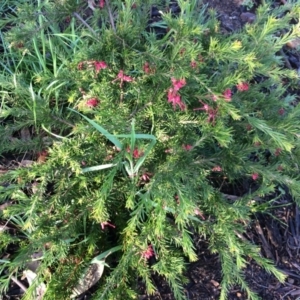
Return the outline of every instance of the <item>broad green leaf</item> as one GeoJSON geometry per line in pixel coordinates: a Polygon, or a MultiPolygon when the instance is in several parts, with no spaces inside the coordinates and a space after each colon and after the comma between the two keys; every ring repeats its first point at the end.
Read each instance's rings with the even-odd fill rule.
{"type": "Polygon", "coordinates": [[[105,164],[103,165],[93,166],[91,167],[83,168],[82,171],[84,173],[88,172],[101,170],[113,167],[117,165],[118,164],[105,164]]]}
{"type": "Polygon", "coordinates": [[[102,260],[106,258],[108,256],[114,252],[118,251],[122,249],[122,246],[120,245],[118,246],[116,246],[108,250],[93,258],[94,259],[90,262],[93,263],[97,263],[102,260]]]}
{"type": "Polygon", "coordinates": [[[123,147],[122,143],[116,138],[116,136],[111,134],[101,126],[92,120],[88,118],[82,114],[73,109],[69,108],[68,109],[80,115],[85,119],[94,127],[100,132],[117,147],[117,148],[122,149],[123,147]]]}

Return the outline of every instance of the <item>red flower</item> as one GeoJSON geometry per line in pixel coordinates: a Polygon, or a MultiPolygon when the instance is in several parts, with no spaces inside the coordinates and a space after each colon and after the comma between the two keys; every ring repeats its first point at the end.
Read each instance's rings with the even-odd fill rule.
{"type": "Polygon", "coordinates": [[[165,152],[166,153],[170,154],[173,153],[173,149],[169,148],[171,149],[166,149],[165,152]]]}
{"type": "Polygon", "coordinates": [[[143,156],[144,152],[140,151],[139,149],[135,148],[133,151],[133,156],[134,158],[138,158],[142,156],[143,156]]]}
{"type": "Polygon", "coordinates": [[[182,87],[186,85],[186,80],[184,79],[176,79],[173,77],[172,76],[171,80],[173,87],[168,90],[168,102],[172,103],[174,110],[176,109],[176,105],[177,107],[178,105],[181,110],[185,110],[186,109],[186,105],[181,101],[181,98],[178,92],[182,87]]]}
{"type": "Polygon", "coordinates": [[[193,69],[197,68],[197,64],[196,61],[191,61],[190,65],[192,69],[193,67],[193,69]]]}
{"type": "Polygon", "coordinates": [[[193,146],[188,144],[186,145],[182,145],[182,146],[185,151],[189,151],[193,149],[193,146]]]}
{"type": "Polygon", "coordinates": [[[247,124],[246,129],[247,131],[251,131],[252,130],[252,126],[249,124],[247,124]]]}
{"type": "Polygon", "coordinates": [[[198,55],[198,59],[200,62],[204,62],[204,57],[202,55],[198,55]]]}
{"type": "Polygon", "coordinates": [[[249,84],[245,82],[243,82],[236,85],[236,86],[239,92],[240,91],[247,91],[249,88],[249,84]]]}
{"type": "Polygon", "coordinates": [[[277,169],[279,171],[283,171],[283,166],[279,165],[277,169]]]}
{"type": "Polygon", "coordinates": [[[208,105],[209,104],[203,103],[200,99],[199,102],[201,102],[203,105],[204,106],[200,108],[196,108],[193,110],[204,110],[206,112],[210,112],[208,111],[212,109],[213,108],[208,105]]]}
{"type": "Polygon", "coordinates": [[[223,93],[223,95],[225,99],[225,101],[229,102],[230,101],[231,101],[232,94],[231,89],[226,89],[223,93]]]}
{"type": "Polygon", "coordinates": [[[171,102],[175,111],[177,105],[178,106],[181,110],[185,110],[186,109],[186,105],[181,101],[181,97],[180,96],[175,89],[171,88],[170,88],[168,92],[168,101],[170,104],[171,102]]]}
{"type": "Polygon", "coordinates": [[[178,91],[180,89],[184,86],[186,85],[186,80],[184,79],[175,79],[174,77],[172,78],[171,79],[172,83],[174,90],[174,91],[178,91]]]}
{"type": "Polygon", "coordinates": [[[179,52],[179,53],[181,56],[185,53],[186,49],[185,48],[181,48],[179,52]]]}
{"type": "Polygon", "coordinates": [[[212,168],[212,171],[217,172],[221,172],[222,170],[223,169],[219,166],[216,166],[212,168]]]}
{"type": "Polygon", "coordinates": [[[109,226],[113,228],[115,228],[115,225],[112,224],[106,221],[104,222],[102,222],[101,225],[102,230],[106,229],[105,228],[105,226],[109,226]]]}
{"type": "Polygon", "coordinates": [[[212,96],[211,94],[211,98],[215,103],[218,99],[218,97],[217,96],[213,94],[212,96]]]}
{"type": "Polygon", "coordinates": [[[117,78],[121,80],[121,82],[125,81],[126,82],[132,82],[133,80],[133,78],[129,76],[125,75],[124,74],[123,70],[120,70],[117,76],[117,78]]]}
{"type": "Polygon", "coordinates": [[[257,173],[253,173],[252,175],[252,179],[255,180],[257,180],[259,178],[259,174],[257,173]]]}
{"type": "MultiPolygon", "coordinates": [[[[139,158],[144,155],[144,152],[141,151],[137,148],[135,148],[132,153],[132,154],[135,159],[139,158]]],[[[131,151],[130,147],[128,147],[127,150],[128,153],[132,152],[131,151]]]]}
{"type": "Polygon", "coordinates": [[[143,67],[143,71],[147,74],[149,74],[151,71],[149,65],[148,61],[147,63],[146,61],[143,67]]]}
{"type": "Polygon", "coordinates": [[[94,65],[96,72],[96,74],[99,73],[100,70],[103,69],[107,68],[107,64],[103,61],[94,61],[94,65]]]}
{"type": "Polygon", "coordinates": [[[141,257],[145,259],[150,259],[153,255],[154,257],[154,251],[152,245],[149,245],[148,248],[141,253],[141,257]]]}
{"type": "Polygon", "coordinates": [[[38,156],[37,161],[37,162],[42,163],[40,162],[45,162],[47,158],[47,157],[49,154],[47,150],[42,150],[42,151],[37,153],[38,156]]]}
{"type": "Polygon", "coordinates": [[[284,108],[280,108],[278,111],[279,116],[280,115],[283,115],[285,113],[285,109],[284,108]]]}
{"type": "Polygon", "coordinates": [[[96,98],[90,98],[90,99],[86,101],[86,105],[91,108],[98,106],[99,102],[100,101],[96,98]]]}
{"type": "Polygon", "coordinates": [[[146,172],[141,175],[140,180],[144,183],[149,182],[151,178],[152,175],[153,177],[153,174],[148,172],[146,172]]]}
{"type": "Polygon", "coordinates": [[[84,66],[85,62],[83,61],[84,62],[79,62],[77,66],[78,71],[79,70],[82,70],[84,66]]]}
{"type": "Polygon", "coordinates": [[[281,154],[282,150],[281,148],[277,148],[274,154],[275,156],[279,156],[281,154]]]}
{"type": "Polygon", "coordinates": [[[104,8],[105,4],[105,0],[100,0],[99,2],[99,6],[101,9],[104,8]]]}
{"type": "Polygon", "coordinates": [[[205,221],[205,217],[201,211],[197,208],[194,209],[194,214],[201,217],[203,221],[204,219],[205,221]]]}
{"type": "Polygon", "coordinates": [[[208,115],[208,122],[210,123],[214,123],[217,115],[217,109],[215,109],[209,106],[208,104],[204,103],[200,100],[199,100],[203,105],[204,106],[200,108],[196,108],[193,110],[201,110],[205,111],[208,115]]]}

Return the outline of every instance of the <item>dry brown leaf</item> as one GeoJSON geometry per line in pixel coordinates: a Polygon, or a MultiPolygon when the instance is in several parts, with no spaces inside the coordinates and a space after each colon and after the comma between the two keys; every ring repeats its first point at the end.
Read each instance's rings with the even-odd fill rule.
{"type": "Polygon", "coordinates": [[[216,281],[212,279],[212,280],[209,281],[216,287],[218,287],[220,284],[216,281]]]}
{"type": "Polygon", "coordinates": [[[99,261],[99,263],[94,263],[89,266],[85,274],[82,276],[77,285],[73,290],[73,292],[70,298],[74,298],[82,294],[88,290],[99,281],[103,273],[105,264],[104,259],[103,261],[99,261]]]}
{"type": "Polygon", "coordinates": [[[22,128],[20,132],[22,142],[23,141],[29,141],[31,140],[31,136],[30,132],[28,128],[22,128]]]}
{"type": "MultiPolygon", "coordinates": [[[[46,291],[46,285],[44,283],[40,283],[36,289],[35,297],[34,300],[42,300],[44,295],[46,291]]],[[[38,275],[30,270],[24,270],[23,273],[23,277],[26,277],[27,280],[30,286],[33,282],[36,278],[37,276],[38,275]]]]}
{"type": "Polygon", "coordinates": [[[35,161],[29,160],[23,160],[18,164],[22,167],[27,167],[31,166],[34,162],[35,161]]]}
{"type": "Polygon", "coordinates": [[[286,45],[290,48],[295,49],[293,48],[298,48],[300,45],[300,38],[297,38],[287,43],[286,45]]]}

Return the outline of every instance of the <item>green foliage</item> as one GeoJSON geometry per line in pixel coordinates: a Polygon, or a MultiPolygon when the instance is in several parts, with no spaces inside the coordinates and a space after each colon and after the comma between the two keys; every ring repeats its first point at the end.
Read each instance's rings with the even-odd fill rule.
{"type": "MultiPolygon", "coordinates": [[[[282,46],[299,35],[298,20],[300,6],[296,3],[288,9],[284,4],[273,11],[268,3],[259,7],[256,22],[229,36],[222,34],[214,11],[208,11],[201,1],[178,1],[182,10],[177,17],[161,7],[162,20],[147,26],[149,11],[154,1],[108,1],[104,8],[87,14],[85,1],[8,1],[0,6],[3,17],[1,21],[1,62],[0,153],[4,156],[8,153],[30,156],[32,164],[16,166],[1,176],[1,203],[12,201],[2,212],[1,218],[18,230],[18,238],[5,232],[1,234],[0,250],[4,251],[12,243],[19,247],[7,261],[1,261],[0,291],[7,289],[10,277],[20,275],[35,251],[43,254],[37,272],[38,282],[46,281],[47,289],[44,299],[68,299],[82,273],[94,258],[120,245],[121,250],[106,258],[108,266],[98,284],[95,299],[137,299],[137,278],[142,278],[149,294],[154,293],[153,273],[165,277],[177,299],[186,299],[183,286],[187,279],[183,275],[187,262],[198,260],[191,232],[196,232],[208,240],[212,253],[219,253],[223,275],[221,299],[226,299],[226,292],[231,285],[238,284],[247,292],[250,299],[259,299],[249,288],[242,274],[249,257],[283,282],[284,277],[269,260],[261,257],[259,247],[241,239],[254,214],[266,212],[269,203],[263,196],[272,197],[277,186],[288,186],[295,200],[300,204],[300,188],[298,164],[300,158],[299,147],[300,111],[293,94],[298,76],[295,72],[283,70],[283,61],[278,52],[282,46]],[[227,192],[244,183],[250,188],[232,202],[227,192]],[[166,32],[159,37],[155,31],[158,27],[166,32]],[[155,258],[153,263],[147,262],[150,256],[155,258]]],[[[35,290],[31,287],[25,295],[29,300],[35,290]]]]}

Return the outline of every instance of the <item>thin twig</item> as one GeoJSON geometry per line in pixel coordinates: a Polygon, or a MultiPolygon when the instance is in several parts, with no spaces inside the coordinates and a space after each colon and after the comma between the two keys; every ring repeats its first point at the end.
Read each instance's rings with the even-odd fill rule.
{"type": "Polygon", "coordinates": [[[106,3],[108,10],[110,21],[113,31],[116,33],[116,30],[113,17],[111,9],[109,4],[109,0],[106,0],[106,3]]]}
{"type": "Polygon", "coordinates": [[[285,62],[288,69],[293,69],[286,55],[283,50],[282,48],[280,51],[280,53],[282,56],[285,62]]]}
{"type": "Polygon", "coordinates": [[[18,279],[13,276],[11,276],[11,280],[14,281],[25,293],[27,290],[27,289],[18,279]]]}
{"type": "Polygon", "coordinates": [[[82,18],[78,13],[74,12],[73,15],[74,16],[84,24],[96,37],[97,35],[97,33],[90,27],[86,21],[82,19],[82,18]]]}
{"type": "Polygon", "coordinates": [[[60,118],[53,115],[51,117],[54,119],[59,121],[73,128],[75,128],[75,125],[72,124],[60,118]]]}
{"type": "Polygon", "coordinates": [[[133,117],[139,112],[143,110],[149,106],[153,105],[152,104],[152,102],[149,102],[147,103],[142,107],[138,109],[136,109],[131,113],[129,117],[131,118],[133,117]]]}

